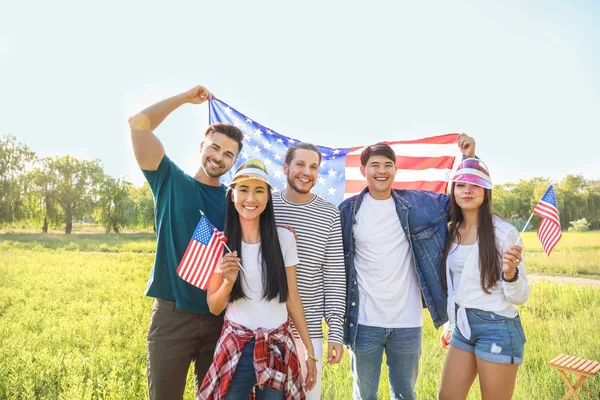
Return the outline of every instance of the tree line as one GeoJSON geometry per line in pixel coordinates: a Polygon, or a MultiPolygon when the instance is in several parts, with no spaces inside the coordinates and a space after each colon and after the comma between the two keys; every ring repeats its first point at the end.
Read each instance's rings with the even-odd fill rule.
{"type": "MultiPolygon", "coordinates": [[[[154,227],[154,204],[151,192],[147,182],[138,188],[123,178],[115,178],[105,173],[99,161],[82,160],[71,156],[64,156],[40,158],[26,145],[17,141],[12,135],[0,136],[0,226],[14,226],[18,224],[38,225],[43,232],[47,234],[49,227],[64,227],[65,234],[71,233],[73,221],[81,220],[96,221],[108,232],[119,233],[121,229],[148,229],[154,227]]],[[[585,218],[587,228],[600,230],[600,180],[588,180],[579,175],[568,175],[557,183],[545,178],[537,178],[493,186],[493,209],[501,216],[514,224],[517,228],[522,229],[536,204],[550,184],[554,182],[562,228],[567,229],[574,222],[585,218]]],[[[534,230],[539,223],[539,218],[535,216],[529,227],[534,230]]]]}
{"type": "Polygon", "coordinates": [[[136,187],[122,178],[115,178],[105,173],[99,161],[82,160],[71,156],[65,156],[40,158],[26,145],[17,141],[12,135],[0,136],[0,226],[11,226],[24,223],[31,225],[39,224],[41,231],[47,233],[50,226],[54,227],[63,226],[66,234],[71,233],[73,221],[82,220],[97,221],[109,232],[119,233],[122,228],[146,229],[154,226],[154,206],[152,194],[147,183],[140,187],[136,187]]]}

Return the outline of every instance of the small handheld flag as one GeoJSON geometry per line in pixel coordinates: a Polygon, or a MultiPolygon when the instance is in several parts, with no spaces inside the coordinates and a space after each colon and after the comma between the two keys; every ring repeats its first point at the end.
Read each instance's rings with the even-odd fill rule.
{"type": "Polygon", "coordinates": [[[533,213],[543,218],[538,228],[538,236],[546,254],[549,255],[562,236],[560,221],[557,205],[556,196],[552,185],[551,184],[533,211],[533,213]]]}
{"type": "Polygon", "coordinates": [[[221,257],[227,239],[219,230],[218,231],[203,214],[200,220],[177,270],[178,275],[187,282],[201,289],[206,290],[210,278],[215,269],[218,262],[221,257]]]}

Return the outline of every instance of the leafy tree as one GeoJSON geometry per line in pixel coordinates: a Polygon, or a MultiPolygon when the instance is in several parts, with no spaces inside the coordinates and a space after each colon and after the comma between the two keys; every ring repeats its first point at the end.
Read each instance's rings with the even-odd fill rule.
{"type": "Polygon", "coordinates": [[[0,225],[9,222],[21,219],[25,216],[23,208],[24,194],[26,183],[22,178],[31,162],[35,161],[36,155],[26,145],[18,142],[14,136],[7,135],[0,137],[0,225]]]}
{"type": "Polygon", "coordinates": [[[116,179],[106,175],[100,186],[98,207],[100,212],[100,221],[107,234],[112,230],[116,233],[120,233],[120,228],[132,224],[136,218],[136,210],[135,205],[130,196],[131,184],[123,179],[116,179]]]}
{"type": "Polygon", "coordinates": [[[28,195],[30,199],[30,215],[33,217],[38,217],[43,220],[42,232],[47,234],[49,223],[58,224],[61,217],[61,209],[56,198],[58,181],[57,183],[56,174],[51,172],[52,159],[46,158],[38,162],[38,166],[28,173],[26,179],[28,183],[27,188],[28,195]]]}
{"type": "Polygon", "coordinates": [[[567,227],[570,221],[573,221],[588,216],[589,212],[587,208],[587,201],[585,191],[586,180],[580,175],[567,175],[556,188],[557,199],[561,223],[562,227],[567,227]]]}
{"type": "Polygon", "coordinates": [[[144,181],[144,184],[138,188],[132,187],[130,190],[132,199],[135,205],[138,226],[145,228],[152,226],[156,232],[154,214],[154,199],[148,183],[144,181]]]}
{"type": "Polygon", "coordinates": [[[99,199],[99,192],[100,186],[104,179],[104,172],[98,161],[80,160],[70,156],[64,156],[49,160],[48,165],[49,171],[56,183],[55,196],[56,201],[62,208],[65,226],[65,233],[70,234],[72,230],[72,223],[74,218],[82,218],[83,216],[91,214],[95,205],[99,199]]]}

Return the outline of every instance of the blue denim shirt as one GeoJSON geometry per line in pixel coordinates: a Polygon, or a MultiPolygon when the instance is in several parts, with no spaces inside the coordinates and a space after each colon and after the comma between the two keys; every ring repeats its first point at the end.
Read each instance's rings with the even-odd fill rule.
{"type": "MultiPolygon", "coordinates": [[[[444,324],[448,319],[446,308],[447,295],[441,284],[443,247],[446,237],[450,203],[448,195],[425,191],[411,190],[394,190],[392,192],[398,218],[410,245],[425,307],[429,310],[431,316],[436,329],[444,324]]],[[[353,234],[353,227],[356,222],[356,215],[361,205],[364,195],[369,189],[365,188],[360,194],[347,199],[339,206],[341,217],[346,272],[347,276],[347,287],[344,342],[350,349],[354,348],[357,333],[358,321],[359,297],[357,279],[357,274],[354,262],[355,254],[355,244],[353,234]]]]}

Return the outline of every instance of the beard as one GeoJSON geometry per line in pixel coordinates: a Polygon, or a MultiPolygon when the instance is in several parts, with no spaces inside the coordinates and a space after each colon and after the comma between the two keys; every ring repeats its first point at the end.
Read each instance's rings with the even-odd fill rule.
{"type": "Polygon", "coordinates": [[[218,162],[209,158],[207,158],[202,162],[202,167],[205,172],[209,177],[214,178],[219,178],[223,175],[228,171],[222,162],[218,162]],[[216,167],[211,164],[210,161],[214,163],[219,165],[221,167],[216,167]]]}
{"type": "Polygon", "coordinates": [[[287,179],[287,185],[292,188],[297,192],[301,194],[308,194],[315,185],[314,180],[312,185],[311,185],[307,189],[307,186],[299,187],[299,186],[294,178],[295,177],[290,177],[288,174],[287,179]]]}

